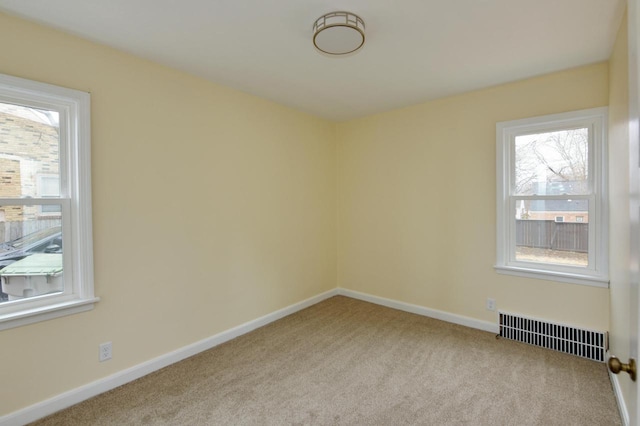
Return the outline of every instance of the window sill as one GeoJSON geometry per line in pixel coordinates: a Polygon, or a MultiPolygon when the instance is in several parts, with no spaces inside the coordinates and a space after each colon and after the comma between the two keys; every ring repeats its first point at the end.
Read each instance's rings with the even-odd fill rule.
{"type": "Polygon", "coordinates": [[[94,306],[101,298],[95,297],[94,298],[68,301],[36,308],[21,310],[21,311],[4,314],[0,314],[0,330],[3,330],[34,323],[64,316],[92,310],[94,306]]]}
{"type": "Polygon", "coordinates": [[[609,279],[606,277],[599,277],[588,275],[560,272],[519,267],[500,265],[495,265],[494,267],[497,273],[544,280],[569,283],[604,288],[609,288],[609,279]]]}

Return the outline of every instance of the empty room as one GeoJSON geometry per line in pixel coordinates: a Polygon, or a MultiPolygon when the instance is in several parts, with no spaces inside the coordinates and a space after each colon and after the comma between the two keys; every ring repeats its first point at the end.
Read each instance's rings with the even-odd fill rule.
{"type": "Polygon", "coordinates": [[[639,347],[640,259],[640,0],[293,1],[176,0],[0,0],[0,425],[300,425],[639,425],[640,405],[635,371],[639,347]]]}

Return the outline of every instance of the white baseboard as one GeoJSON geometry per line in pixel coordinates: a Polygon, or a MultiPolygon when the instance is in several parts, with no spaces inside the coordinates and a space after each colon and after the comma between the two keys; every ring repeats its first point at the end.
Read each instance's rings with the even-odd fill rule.
{"type": "MultiPolygon", "coordinates": [[[[620,387],[618,375],[611,373],[613,372],[608,371],[609,377],[612,384],[613,389],[622,421],[624,426],[629,426],[630,422],[629,413],[620,387]]],[[[607,359],[611,356],[607,353],[607,359]]]]}
{"type": "Polygon", "coordinates": [[[338,288],[338,294],[376,304],[440,320],[494,333],[499,333],[499,327],[497,324],[447,312],[428,308],[421,306],[359,292],[342,288],[338,288]]]}
{"type": "Polygon", "coordinates": [[[52,398],[0,417],[0,426],[17,426],[29,423],[127,383],[201,352],[209,349],[308,307],[339,294],[338,289],[333,289],[243,324],[205,339],[150,360],[101,379],[58,395],[52,398]]]}

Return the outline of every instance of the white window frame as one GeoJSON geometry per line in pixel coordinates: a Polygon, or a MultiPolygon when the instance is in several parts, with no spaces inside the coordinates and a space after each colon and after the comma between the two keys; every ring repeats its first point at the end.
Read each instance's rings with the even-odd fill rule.
{"type": "Polygon", "coordinates": [[[26,198],[0,198],[0,205],[23,205],[60,204],[62,208],[62,228],[64,247],[63,264],[65,288],[63,292],[7,302],[0,303],[0,330],[90,310],[99,299],[94,296],[91,195],[90,110],[90,95],[84,92],[0,74],[0,102],[57,111],[60,115],[60,197],[26,198]]]}
{"type": "Polygon", "coordinates": [[[590,109],[496,123],[497,213],[497,248],[495,269],[499,273],[548,280],[601,287],[608,287],[608,216],[607,129],[608,107],[590,109]],[[534,262],[518,261],[515,257],[515,223],[516,199],[525,199],[529,197],[515,194],[515,137],[522,135],[549,132],[580,127],[589,127],[589,197],[582,197],[589,200],[589,267],[580,267],[534,262]]]}

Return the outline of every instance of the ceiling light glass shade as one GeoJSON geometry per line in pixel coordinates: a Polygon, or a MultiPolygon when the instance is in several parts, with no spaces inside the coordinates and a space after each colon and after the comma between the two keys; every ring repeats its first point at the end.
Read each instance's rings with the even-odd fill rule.
{"type": "Polygon", "coordinates": [[[332,12],[322,16],[315,21],[313,28],[313,41],[316,48],[325,53],[332,55],[342,55],[354,52],[363,46],[365,39],[365,25],[363,20],[358,16],[349,12],[332,12]]]}

